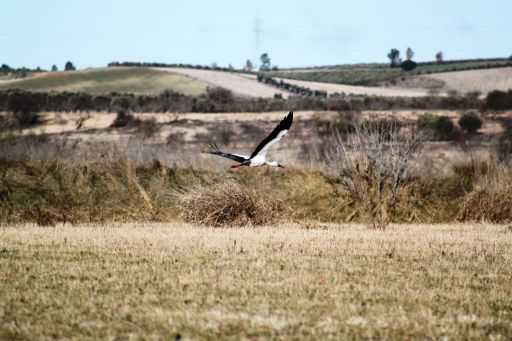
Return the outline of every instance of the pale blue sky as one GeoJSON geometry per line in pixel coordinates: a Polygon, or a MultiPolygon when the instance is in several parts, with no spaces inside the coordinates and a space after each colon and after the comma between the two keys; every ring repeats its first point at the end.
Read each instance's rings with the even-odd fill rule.
{"type": "Polygon", "coordinates": [[[259,53],[268,52],[273,63],[281,67],[325,65],[364,62],[387,62],[386,53],[395,46],[403,53],[409,45],[416,53],[414,60],[432,60],[437,51],[443,51],[446,59],[505,57],[512,55],[512,0],[431,0],[427,1],[405,0],[381,1],[377,0],[341,1],[320,0],[312,1],[282,0],[239,1],[233,0],[190,1],[152,0],[139,1],[121,0],[105,1],[97,0],[82,1],[64,0],[3,0],[0,9],[0,62],[15,67],[25,66],[49,68],[56,63],[61,70],[66,61],[70,60],[78,67],[103,66],[112,61],[142,61],[176,63],[210,64],[215,61],[223,67],[231,63],[236,67],[241,67],[247,58],[256,59],[255,20],[260,17],[261,41],[259,53]]]}

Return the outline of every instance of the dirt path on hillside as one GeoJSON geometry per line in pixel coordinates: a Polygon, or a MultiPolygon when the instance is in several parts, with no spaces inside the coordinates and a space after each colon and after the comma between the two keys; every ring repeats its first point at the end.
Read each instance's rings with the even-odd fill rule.
{"type": "Polygon", "coordinates": [[[176,73],[202,81],[211,84],[211,85],[225,88],[239,95],[253,97],[273,98],[276,93],[281,95],[284,99],[288,97],[289,93],[280,89],[257,82],[256,78],[249,75],[224,71],[202,70],[198,69],[178,68],[153,68],[157,70],[176,73]]]}

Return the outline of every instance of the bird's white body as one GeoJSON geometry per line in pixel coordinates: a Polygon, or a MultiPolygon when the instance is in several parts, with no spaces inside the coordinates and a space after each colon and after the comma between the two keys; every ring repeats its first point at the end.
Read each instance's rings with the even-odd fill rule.
{"type": "Polygon", "coordinates": [[[259,154],[257,155],[251,159],[250,158],[250,162],[249,166],[252,167],[257,167],[265,165],[267,161],[266,160],[266,156],[264,155],[259,154]]]}

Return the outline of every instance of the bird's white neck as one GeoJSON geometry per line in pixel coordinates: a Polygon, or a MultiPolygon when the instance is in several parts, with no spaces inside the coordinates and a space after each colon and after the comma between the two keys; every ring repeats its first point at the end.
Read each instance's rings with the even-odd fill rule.
{"type": "Polygon", "coordinates": [[[277,161],[266,161],[266,165],[273,167],[278,167],[279,165],[277,161]]]}

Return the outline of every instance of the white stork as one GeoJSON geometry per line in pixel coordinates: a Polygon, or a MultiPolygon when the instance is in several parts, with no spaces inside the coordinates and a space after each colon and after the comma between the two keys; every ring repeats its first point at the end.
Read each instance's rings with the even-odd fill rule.
{"type": "Polygon", "coordinates": [[[284,136],[286,135],[292,124],[293,120],[293,113],[291,110],[288,115],[277,125],[267,138],[260,142],[250,156],[226,153],[220,150],[215,144],[211,144],[208,150],[204,151],[206,153],[221,156],[235,161],[240,163],[232,166],[231,168],[236,168],[242,166],[257,167],[265,165],[284,168],[283,166],[276,161],[270,161],[266,159],[266,155],[270,148],[284,136]]]}

